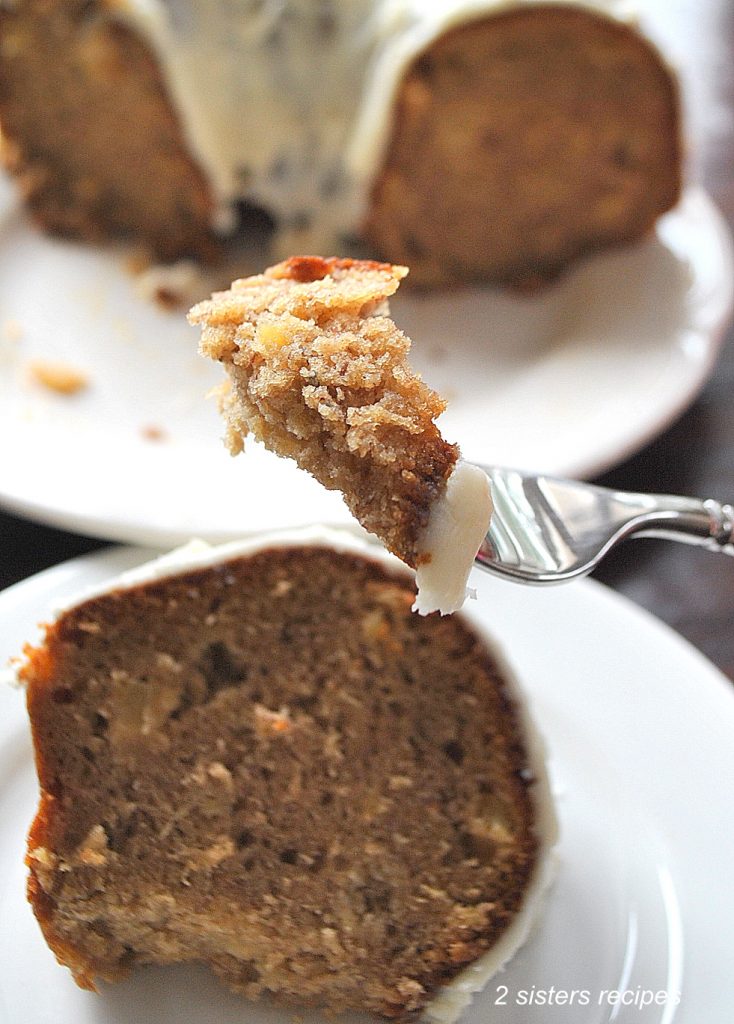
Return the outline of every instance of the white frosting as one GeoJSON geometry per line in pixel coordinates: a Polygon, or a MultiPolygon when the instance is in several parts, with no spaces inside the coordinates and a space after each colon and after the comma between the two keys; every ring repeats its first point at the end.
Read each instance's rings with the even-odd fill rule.
{"type": "Polygon", "coordinates": [[[334,5],[313,0],[207,0],[206,4],[192,0],[129,0],[128,10],[155,48],[192,152],[207,175],[219,205],[218,223],[226,231],[231,203],[241,197],[271,213],[278,222],[277,256],[291,255],[293,251],[330,251],[340,231],[354,226],[354,211],[358,203],[355,181],[346,177],[343,156],[360,101],[367,69],[378,38],[373,0],[342,0],[334,5]]]}
{"type": "Polygon", "coordinates": [[[489,480],[481,469],[460,460],[448,480],[444,494],[433,506],[427,527],[418,545],[419,553],[428,556],[429,560],[418,567],[416,574],[418,589],[414,609],[424,616],[437,610],[442,614],[452,613],[462,606],[467,596],[467,582],[474,560],[488,529],[492,510],[489,480]]]}
{"type": "MultiPolygon", "coordinates": [[[[326,545],[337,551],[356,551],[368,557],[384,554],[378,546],[361,539],[347,529],[337,530],[319,526],[265,533],[239,540],[216,545],[194,538],[187,543],[121,574],[113,579],[93,586],[54,608],[54,619],[58,618],[67,611],[90,599],[116,591],[124,590],[184,573],[206,568],[271,547],[296,547],[306,545],[326,545]]],[[[398,560],[384,553],[395,565],[402,566],[398,560]]]]}
{"type": "MultiPolygon", "coordinates": [[[[504,933],[489,952],[464,969],[449,983],[445,985],[423,1013],[425,1020],[439,1024],[452,1024],[471,1001],[473,995],[485,987],[491,977],[507,963],[527,939],[539,917],[545,894],[555,874],[554,849],[558,840],[558,828],[545,763],[546,757],[544,744],[528,713],[521,687],[511,667],[475,615],[468,615],[472,627],[483,636],[499,667],[507,689],[516,706],[520,727],[528,756],[528,765],[534,780],[531,791],[536,813],[536,832],[539,842],[537,863],[521,907],[504,933]]],[[[213,547],[202,541],[194,541],[90,590],[56,611],[56,615],[94,597],[208,567],[270,547],[327,546],[337,551],[355,553],[382,563],[392,569],[405,569],[401,562],[378,546],[347,531],[316,527],[295,531],[277,532],[213,547]]]]}
{"type": "MultiPolygon", "coordinates": [[[[117,9],[147,38],[158,59],[192,154],[208,177],[218,205],[215,226],[226,232],[232,225],[232,203],[240,198],[268,210],[278,222],[273,257],[279,258],[300,251],[340,253],[360,227],[374,178],[380,167],[390,128],[393,99],[406,69],[419,54],[450,27],[511,7],[538,4],[535,0],[214,0],[126,0],[117,9]]],[[[566,0],[613,15],[619,14],[625,0],[566,0]]]]}

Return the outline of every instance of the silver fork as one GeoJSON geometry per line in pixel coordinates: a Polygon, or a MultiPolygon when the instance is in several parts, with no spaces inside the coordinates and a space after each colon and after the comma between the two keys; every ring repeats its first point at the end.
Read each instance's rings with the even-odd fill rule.
{"type": "Polygon", "coordinates": [[[561,582],[590,573],[614,546],[630,537],[655,537],[686,542],[734,555],[734,507],[716,501],[674,496],[621,492],[579,482],[494,467],[482,467],[490,478],[494,510],[488,531],[474,563],[489,571],[523,583],[542,584],[561,582]]]}

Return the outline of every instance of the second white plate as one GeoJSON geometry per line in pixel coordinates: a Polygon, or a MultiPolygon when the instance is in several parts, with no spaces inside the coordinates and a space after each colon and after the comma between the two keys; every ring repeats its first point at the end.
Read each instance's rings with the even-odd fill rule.
{"type": "MultiPolygon", "coordinates": [[[[639,609],[589,580],[547,590],[512,586],[475,571],[478,599],[468,612],[501,641],[530,698],[536,721],[546,737],[561,829],[558,872],[543,918],[531,940],[476,1000],[460,1024],[673,1024],[730,1024],[734,999],[734,974],[731,969],[731,924],[734,914],[731,850],[734,843],[731,797],[734,786],[734,698],[730,684],[684,641],[639,609]]],[[[139,970],[126,982],[97,996],[78,989],[44,944],[25,897],[24,838],[38,799],[22,692],[0,689],[0,1024],[243,1024],[290,1024],[294,1014],[263,1004],[252,1005],[226,992],[205,970],[192,966],[139,970]]],[[[114,549],[55,567],[0,594],[0,665],[35,636],[35,626],[54,606],[150,556],[138,550],[114,549]]],[[[304,1024],[326,1024],[322,1014],[304,1014],[304,1024]]],[[[364,1024],[350,1014],[341,1024],[364,1024]]]]}
{"type": "MultiPolygon", "coordinates": [[[[220,443],[221,427],[212,401],[204,397],[221,373],[196,355],[197,338],[180,311],[168,314],[137,295],[134,281],[119,258],[94,248],[45,238],[33,229],[8,193],[0,197],[0,463],[0,501],[6,507],[45,522],[112,539],[167,545],[198,535],[213,540],[316,521],[345,525],[351,519],[340,498],[327,492],[293,466],[251,444],[246,455],[231,461],[220,443]],[[33,359],[61,360],[90,374],[90,388],[72,398],[45,392],[28,380],[28,364],[33,359]]],[[[732,300],[732,252],[727,227],[704,192],[692,188],[648,240],[630,249],[590,259],[557,285],[534,297],[522,298],[491,290],[467,290],[438,295],[399,295],[393,303],[394,317],[414,339],[412,362],[451,403],[441,423],[446,437],[459,442],[467,459],[588,477],[621,459],[663,429],[695,395],[712,368],[732,300]]]]}

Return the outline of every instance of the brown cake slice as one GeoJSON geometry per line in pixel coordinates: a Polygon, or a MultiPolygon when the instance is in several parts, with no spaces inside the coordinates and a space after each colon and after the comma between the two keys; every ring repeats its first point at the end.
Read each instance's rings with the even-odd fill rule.
{"type": "Polygon", "coordinates": [[[337,1010],[354,1008],[403,1019],[428,1006],[439,992],[458,1008],[450,983],[470,963],[475,971],[462,990],[477,988],[522,942],[546,880],[546,857],[554,829],[541,760],[514,685],[481,636],[461,618],[412,615],[413,585],[385,556],[373,557],[355,539],[323,535],[270,539],[218,551],[179,555],[175,563],[155,565],[60,613],[23,666],[42,800],[28,840],[29,898],[50,947],[83,988],[122,978],[138,964],[204,961],[235,991],[337,1010]]]}
{"type": "Polygon", "coordinates": [[[41,225],[54,232],[95,241],[123,237],[148,245],[159,258],[170,260],[189,255],[213,258],[220,248],[211,228],[215,207],[206,178],[189,151],[158,64],[142,36],[119,16],[125,5],[107,0],[23,0],[16,4],[0,4],[0,116],[3,162],[17,179],[22,196],[41,225]]]}
{"type": "Polygon", "coordinates": [[[632,24],[609,16],[597,3],[500,3],[486,16],[458,22],[412,63],[397,95],[388,154],[372,194],[365,229],[376,255],[410,265],[416,282],[427,285],[487,280],[530,287],[555,277],[582,255],[639,240],[679,198],[681,183],[680,114],[676,80],[651,43],[632,24]]]}
{"type": "Polygon", "coordinates": [[[459,462],[459,448],[444,441],[434,421],[446,405],[410,367],[407,359],[410,341],[388,316],[387,300],[407,273],[406,268],[350,259],[294,257],[254,277],[235,281],[231,288],[194,307],[188,319],[202,326],[201,353],[224,364],[230,383],[221,403],[227,424],[227,444],[235,455],[249,433],[277,454],[294,460],[327,488],[341,491],[349,508],[359,522],[408,565],[419,570],[420,611],[452,611],[463,602],[469,570],[488,527],[491,510],[488,481],[483,471],[459,462]]]}

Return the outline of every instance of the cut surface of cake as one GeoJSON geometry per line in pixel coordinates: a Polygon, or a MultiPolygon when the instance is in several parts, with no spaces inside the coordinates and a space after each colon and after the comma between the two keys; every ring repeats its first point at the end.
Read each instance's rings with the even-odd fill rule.
{"type": "Polygon", "coordinates": [[[582,254],[641,238],[676,201],[680,190],[681,154],[677,84],[656,49],[621,13],[615,0],[561,3],[524,0],[342,0],[338,3],[293,0],[265,5],[245,0],[18,0],[0,6],[0,113],[6,162],[37,219],[51,230],[93,239],[122,236],[144,242],[163,260],[192,255],[214,258],[227,238],[259,236],[267,248],[260,259],[274,261],[294,251],[349,251],[411,265],[415,284],[486,281],[526,284],[549,279],[582,254]]]}
{"type": "Polygon", "coordinates": [[[357,1009],[405,1020],[420,1011],[449,1021],[526,938],[546,884],[555,831],[541,749],[511,674],[478,630],[461,616],[424,618],[411,613],[413,584],[396,559],[347,535],[322,532],[260,539],[220,549],[193,548],[134,572],[59,612],[22,666],[42,797],[28,842],[29,897],[48,944],[83,988],[125,977],[137,964],[203,961],[237,992],[334,1010],[357,1009]]]}
{"type": "Polygon", "coordinates": [[[231,289],[197,305],[190,313],[191,322],[202,326],[201,353],[224,364],[230,384],[222,399],[230,451],[238,453],[249,433],[277,454],[293,459],[327,488],[340,490],[355,518],[407,564],[419,572],[419,610],[451,612],[464,602],[468,574],[489,525],[491,502],[487,477],[481,470],[460,461],[458,447],[444,441],[434,421],[446,405],[408,365],[409,340],[389,317],[386,303],[407,272],[406,268],[349,259],[294,257],[256,276],[234,282],[231,289]]]}

